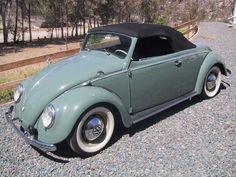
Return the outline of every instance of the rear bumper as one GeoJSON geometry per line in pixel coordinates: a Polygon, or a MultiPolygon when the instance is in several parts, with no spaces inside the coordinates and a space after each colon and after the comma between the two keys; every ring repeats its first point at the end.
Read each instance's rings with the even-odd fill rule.
{"type": "Polygon", "coordinates": [[[14,108],[12,105],[6,113],[5,112],[5,117],[7,121],[15,130],[26,142],[26,143],[31,145],[45,152],[54,151],[56,151],[56,146],[52,144],[48,144],[35,139],[33,139],[35,138],[26,131],[22,131],[15,123],[15,121],[19,120],[18,118],[14,118],[12,113],[14,108]]]}

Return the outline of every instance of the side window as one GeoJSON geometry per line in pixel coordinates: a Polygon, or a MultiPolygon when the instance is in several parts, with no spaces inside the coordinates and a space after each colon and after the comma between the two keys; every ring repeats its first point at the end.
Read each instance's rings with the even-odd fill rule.
{"type": "Polygon", "coordinates": [[[171,45],[171,41],[168,38],[160,36],[154,36],[150,37],[142,38],[138,39],[133,55],[133,59],[136,61],[140,59],[145,58],[151,57],[160,56],[168,54],[174,53],[174,51],[171,45]]]}

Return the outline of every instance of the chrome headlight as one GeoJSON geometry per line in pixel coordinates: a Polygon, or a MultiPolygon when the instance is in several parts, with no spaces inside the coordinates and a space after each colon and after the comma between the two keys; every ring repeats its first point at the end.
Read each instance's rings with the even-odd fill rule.
{"type": "Polygon", "coordinates": [[[19,102],[24,90],[24,89],[23,85],[19,84],[16,88],[16,89],[14,93],[14,100],[15,102],[19,102]]]}
{"type": "Polygon", "coordinates": [[[48,105],[44,110],[42,114],[42,122],[45,128],[49,128],[53,125],[55,118],[56,112],[54,107],[52,106],[54,105],[48,105]]]}

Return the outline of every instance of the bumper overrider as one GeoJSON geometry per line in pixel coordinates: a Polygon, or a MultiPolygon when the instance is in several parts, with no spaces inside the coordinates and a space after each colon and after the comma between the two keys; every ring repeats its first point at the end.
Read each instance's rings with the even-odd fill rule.
{"type": "Polygon", "coordinates": [[[52,144],[48,144],[35,139],[34,138],[30,133],[26,131],[22,131],[15,123],[15,121],[17,121],[20,119],[13,117],[13,112],[14,106],[11,106],[5,114],[5,117],[7,121],[16,131],[26,142],[26,143],[35,147],[45,152],[56,151],[56,146],[52,144]]]}

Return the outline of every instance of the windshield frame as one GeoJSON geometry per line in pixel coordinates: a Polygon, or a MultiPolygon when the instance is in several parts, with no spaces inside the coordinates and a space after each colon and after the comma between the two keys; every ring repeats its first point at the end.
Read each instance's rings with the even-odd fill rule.
{"type": "MultiPolygon", "coordinates": [[[[123,58],[122,58],[115,54],[107,51],[105,49],[104,51],[105,53],[110,54],[111,54],[116,57],[120,59],[121,60],[125,60],[129,55],[130,57],[130,52],[132,47],[133,39],[132,37],[124,34],[118,33],[108,31],[106,32],[91,32],[87,34],[84,41],[82,46],[81,51],[98,51],[100,50],[92,49],[86,49],[86,45],[90,35],[94,34],[98,34],[99,36],[99,34],[103,35],[101,34],[113,35],[127,37],[130,41],[129,50],[128,48],[127,55],[123,58]]],[[[101,49],[100,51],[102,51],[101,49]]]]}

